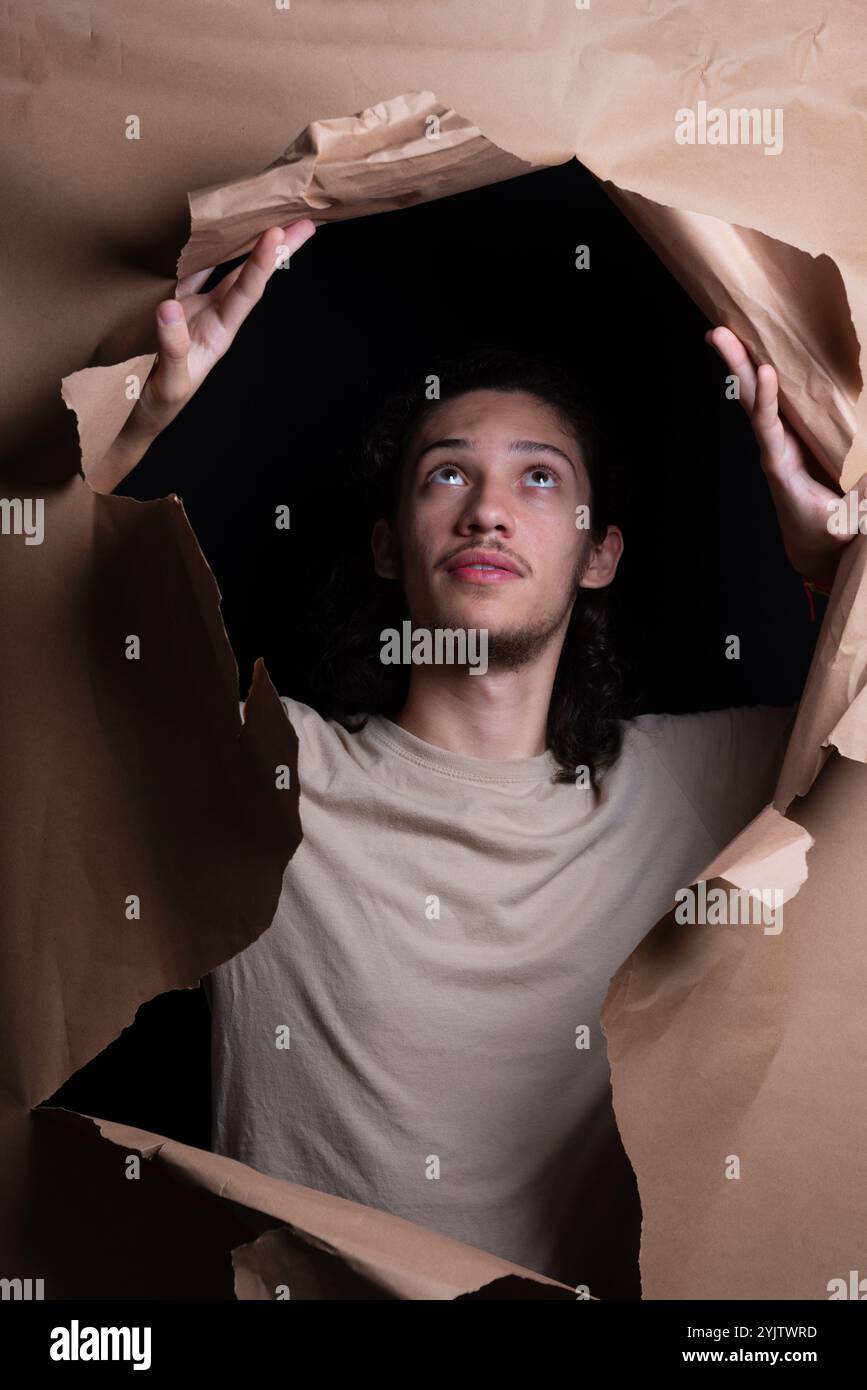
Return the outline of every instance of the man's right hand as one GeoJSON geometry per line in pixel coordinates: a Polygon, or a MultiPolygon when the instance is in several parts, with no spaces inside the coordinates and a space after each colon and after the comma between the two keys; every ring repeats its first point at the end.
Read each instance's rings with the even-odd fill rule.
{"type": "Polygon", "coordinates": [[[158,354],[133,410],[109,450],[88,474],[88,482],[98,492],[109,493],[130,473],[161,431],[175,418],[234,340],[238,330],[264,292],[264,288],[278,264],[296,252],[317,228],[308,217],[286,229],[274,226],[263,233],[245,260],[205,295],[196,292],[214,270],[213,266],[179,280],[176,298],[162,301],[155,310],[158,354]]]}

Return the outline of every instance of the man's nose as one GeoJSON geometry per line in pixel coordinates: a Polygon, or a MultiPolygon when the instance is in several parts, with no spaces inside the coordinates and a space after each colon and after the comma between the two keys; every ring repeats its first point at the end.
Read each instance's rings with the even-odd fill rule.
{"type": "Polygon", "coordinates": [[[475,485],[460,518],[460,526],[469,531],[498,531],[511,534],[514,529],[514,520],[508,488],[495,480],[486,480],[475,485]]]}

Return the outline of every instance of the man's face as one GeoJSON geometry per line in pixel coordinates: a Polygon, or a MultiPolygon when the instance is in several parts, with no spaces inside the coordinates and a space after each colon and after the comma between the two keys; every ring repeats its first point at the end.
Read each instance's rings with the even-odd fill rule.
{"type": "Polygon", "coordinates": [[[550,406],[530,393],[475,390],[444,402],[433,409],[409,442],[402,478],[397,542],[384,521],[377,523],[372,540],[378,574],[401,580],[414,627],[487,628],[490,661],[516,665],[565,630],[580,577],[592,588],[611,581],[619,554],[598,557],[587,529],[576,527],[576,507],[590,502],[590,483],[576,442],[550,406]]]}

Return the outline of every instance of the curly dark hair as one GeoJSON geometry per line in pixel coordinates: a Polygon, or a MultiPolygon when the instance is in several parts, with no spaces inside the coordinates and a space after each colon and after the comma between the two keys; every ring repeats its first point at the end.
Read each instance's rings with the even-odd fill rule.
{"type": "MultiPolygon", "coordinates": [[[[363,439],[359,475],[372,522],[382,516],[395,526],[405,448],[424,417],[442,401],[477,389],[530,392],[554,408],[577,442],[591,482],[590,538],[597,545],[604,537],[615,507],[615,473],[611,465],[601,466],[601,434],[577,390],[565,363],[555,356],[494,344],[441,355],[386,399],[363,439]],[[438,378],[438,397],[431,400],[427,393],[430,378],[438,378]]],[[[376,575],[368,549],[331,574],[318,624],[319,633],[329,634],[313,681],[330,716],[351,730],[362,727],[368,714],[397,714],[408,694],[409,670],[403,665],[382,663],[380,634],[384,628],[397,628],[409,616],[400,586],[376,575]]],[[[553,686],[547,721],[548,746],[558,766],[553,781],[574,783],[576,768],[586,765],[593,788],[604,771],[616,762],[621,746],[623,675],[611,645],[608,590],[577,590],[553,686]]]]}

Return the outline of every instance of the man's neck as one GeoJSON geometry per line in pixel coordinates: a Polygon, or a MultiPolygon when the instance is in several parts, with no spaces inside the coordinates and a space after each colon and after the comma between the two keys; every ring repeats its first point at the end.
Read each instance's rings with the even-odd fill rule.
{"type": "Polygon", "coordinates": [[[481,676],[440,666],[413,666],[407,700],[392,721],[416,737],[439,748],[465,756],[491,760],[514,760],[534,757],[546,752],[548,711],[559,654],[558,643],[536,660],[513,670],[491,668],[481,676]]]}

